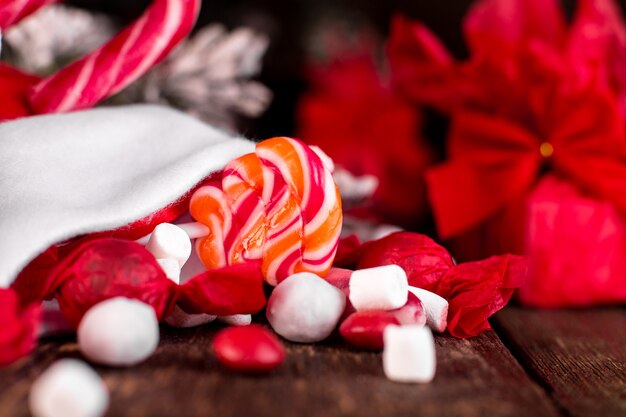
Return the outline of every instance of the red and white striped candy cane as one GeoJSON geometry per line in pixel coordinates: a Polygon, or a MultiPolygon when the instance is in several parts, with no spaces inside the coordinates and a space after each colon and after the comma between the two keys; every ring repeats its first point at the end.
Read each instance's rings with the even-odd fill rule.
{"type": "Polygon", "coordinates": [[[257,145],[256,152],[231,161],[224,170],[222,181],[222,193],[216,191],[217,186],[210,190],[199,189],[191,200],[190,209],[192,216],[209,227],[209,235],[198,240],[196,247],[199,255],[207,267],[212,268],[254,260],[262,259],[262,272],[267,282],[274,285],[293,273],[307,271],[325,275],[331,266],[337,246],[342,220],[341,203],[337,189],[330,173],[316,154],[301,142],[290,138],[281,137],[267,140],[257,145]],[[223,207],[227,201],[232,218],[226,220],[222,214],[229,212],[223,207]],[[222,238],[222,245],[215,244],[222,238]]]}
{"type": "Polygon", "coordinates": [[[339,194],[331,173],[325,166],[317,154],[302,142],[287,138],[275,138],[258,144],[256,151],[263,165],[279,172],[298,202],[302,213],[303,231],[304,240],[302,258],[296,266],[294,272],[307,271],[323,275],[327,273],[332,263],[337,247],[342,222],[341,201],[339,194]]]}
{"type": "Polygon", "coordinates": [[[224,242],[226,237],[230,232],[232,228],[232,214],[229,203],[224,193],[221,189],[219,184],[210,184],[199,188],[193,195],[190,201],[190,213],[195,219],[208,227],[211,232],[206,236],[196,241],[196,250],[205,266],[210,269],[220,268],[229,264],[227,256],[227,251],[224,242]]]}
{"type": "Polygon", "coordinates": [[[191,30],[195,22],[200,6],[200,0],[155,0],[140,18],[113,38],[108,43],[35,85],[27,97],[34,114],[54,113],[72,111],[91,107],[103,99],[117,92],[138,78],[166,56],[191,30]]]}
{"type": "Polygon", "coordinates": [[[0,29],[4,30],[17,23],[22,19],[26,17],[45,5],[59,2],[61,0],[0,0],[0,29]]]}

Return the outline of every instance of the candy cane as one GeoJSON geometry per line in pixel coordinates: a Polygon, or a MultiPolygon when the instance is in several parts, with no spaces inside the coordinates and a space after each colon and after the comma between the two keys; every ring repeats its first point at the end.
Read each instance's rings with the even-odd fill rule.
{"type": "Polygon", "coordinates": [[[286,138],[277,138],[260,143],[257,147],[257,153],[263,164],[267,166],[273,166],[287,182],[292,193],[299,201],[302,211],[304,226],[305,245],[301,264],[295,272],[306,271],[325,274],[328,270],[336,251],[342,220],[339,194],[331,173],[325,166],[317,154],[308,147],[300,142],[286,138]],[[334,247],[328,248],[328,242],[334,242],[334,247]]]}
{"type": "Polygon", "coordinates": [[[224,242],[226,235],[228,235],[232,225],[232,213],[226,197],[223,192],[218,186],[212,185],[208,185],[200,188],[194,193],[190,201],[190,213],[194,218],[208,227],[209,231],[208,235],[196,241],[196,250],[204,264],[210,269],[215,269],[228,265],[224,242]]]}
{"type": "Polygon", "coordinates": [[[117,92],[138,78],[159,61],[191,31],[199,10],[201,0],[155,0],[139,19],[101,47],[35,85],[28,97],[32,110],[38,114],[63,112],[88,108],[105,98],[117,92]]]}
{"type": "Polygon", "coordinates": [[[0,4],[0,29],[4,30],[17,23],[22,19],[26,17],[45,5],[59,2],[61,0],[3,0],[0,4]]]}
{"type": "Polygon", "coordinates": [[[212,268],[254,260],[261,260],[262,273],[268,283],[275,285],[288,276],[298,272],[313,272],[323,276],[328,272],[336,252],[342,218],[340,197],[329,170],[325,167],[318,155],[301,142],[290,138],[280,137],[267,140],[257,145],[255,153],[246,155],[230,162],[224,170],[220,191],[215,185],[211,190],[200,188],[191,199],[190,210],[193,217],[209,228],[209,235],[198,240],[196,247],[200,257],[208,268],[212,268]]]}

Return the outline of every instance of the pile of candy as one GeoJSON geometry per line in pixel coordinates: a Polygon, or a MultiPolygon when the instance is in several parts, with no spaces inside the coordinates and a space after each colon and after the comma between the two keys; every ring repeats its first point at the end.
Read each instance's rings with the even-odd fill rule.
{"type": "MultiPolygon", "coordinates": [[[[468,337],[488,328],[487,318],[505,305],[525,275],[525,264],[522,258],[505,256],[457,266],[447,251],[423,235],[401,231],[363,244],[354,236],[339,239],[342,220],[341,201],[332,176],[333,164],[323,153],[291,138],[274,138],[258,144],[255,152],[228,162],[221,176],[198,188],[189,201],[189,212],[196,222],[176,224],[161,223],[147,236],[136,241],[102,237],[88,237],[59,246],[50,257],[61,259],[47,270],[41,256],[29,272],[18,279],[14,287],[23,302],[55,298],[65,319],[77,330],[79,348],[89,362],[118,367],[137,365],[155,352],[159,341],[159,321],[175,327],[198,326],[217,319],[231,326],[220,331],[211,342],[216,359],[226,368],[237,372],[264,373],[278,368],[284,360],[286,353],[277,335],[291,342],[310,343],[322,341],[338,330],[342,338],[355,349],[383,350],[383,371],[391,381],[427,383],[435,376],[435,348],[432,332],[448,331],[456,337],[468,337]],[[264,310],[273,332],[263,325],[252,324],[252,315],[264,310]],[[274,287],[266,301],[264,283],[274,287]],[[198,262],[204,263],[201,273],[197,271],[198,262]]],[[[31,409],[34,416],[100,416],[107,409],[108,392],[94,371],[80,361],[61,360],[39,377],[31,392],[31,409]]]]}

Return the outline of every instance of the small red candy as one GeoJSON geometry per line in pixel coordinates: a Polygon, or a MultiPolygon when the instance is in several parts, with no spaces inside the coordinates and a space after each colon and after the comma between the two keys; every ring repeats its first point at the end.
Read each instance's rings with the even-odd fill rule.
{"type": "Polygon", "coordinates": [[[247,326],[226,328],[217,334],[212,343],[213,350],[219,362],[227,368],[234,371],[249,373],[262,373],[271,371],[283,363],[285,356],[284,348],[278,338],[262,326],[252,324],[247,326]]]}
{"type": "Polygon", "coordinates": [[[339,329],[340,333],[345,340],[354,347],[371,350],[378,350],[383,349],[383,333],[386,326],[390,324],[399,325],[424,325],[426,322],[426,316],[421,301],[413,294],[409,292],[406,304],[402,307],[392,310],[379,310],[355,312],[351,314],[344,320],[339,329]]]}
{"type": "Polygon", "coordinates": [[[400,325],[399,321],[392,312],[379,310],[377,311],[366,311],[356,312],[350,315],[339,327],[339,331],[344,340],[351,345],[355,347],[370,350],[380,350],[384,348],[383,336],[384,330],[387,325],[400,325]]]}

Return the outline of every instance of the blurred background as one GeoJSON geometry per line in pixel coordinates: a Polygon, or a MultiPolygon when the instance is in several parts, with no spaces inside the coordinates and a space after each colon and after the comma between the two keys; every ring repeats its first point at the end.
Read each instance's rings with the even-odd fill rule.
{"type": "MultiPolygon", "coordinates": [[[[398,0],[204,0],[196,29],[210,23],[221,22],[231,29],[245,25],[268,35],[270,39],[269,47],[263,59],[262,73],[257,78],[272,90],[274,97],[267,111],[258,119],[248,120],[241,126],[242,132],[250,137],[259,139],[280,135],[294,135],[297,131],[295,117],[298,97],[308,87],[305,72],[307,62],[322,55],[320,41],[324,31],[341,30],[353,35],[360,32],[368,32],[381,44],[389,33],[390,19],[394,13],[400,13],[423,22],[436,33],[455,56],[465,57],[467,52],[461,31],[461,22],[473,0],[444,0],[440,1],[398,0]]],[[[86,9],[103,12],[117,19],[122,25],[139,16],[150,2],[149,0],[72,0],[66,3],[86,9]]],[[[575,0],[564,0],[563,5],[570,18],[575,5],[575,0]]],[[[619,0],[622,7],[626,0],[619,0]]]]}
{"type": "MultiPolygon", "coordinates": [[[[315,43],[323,36],[321,32],[339,27],[347,33],[369,32],[381,42],[386,38],[393,13],[400,12],[423,21],[436,32],[455,54],[464,57],[466,50],[460,30],[461,21],[472,0],[451,0],[435,2],[427,2],[416,0],[263,0],[204,0],[196,30],[210,23],[220,22],[231,29],[243,26],[250,27],[270,37],[269,47],[263,59],[262,71],[257,78],[272,90],[274,97],[268,109],[260,118],[246,120],[240,127],[247,136],[258,139],[281,135],[294,135],[297,129],[295,117],[298,97],[307,87],[305,68],[308,61],[319,56],[320,45],[315,43]]],[[[70,0],[67,4],[108,14],[124,24],[138,17],[149,4],[150,0],[70,0]]],[[[565,3],[574,3],[570,0],[565,3]]]]}

